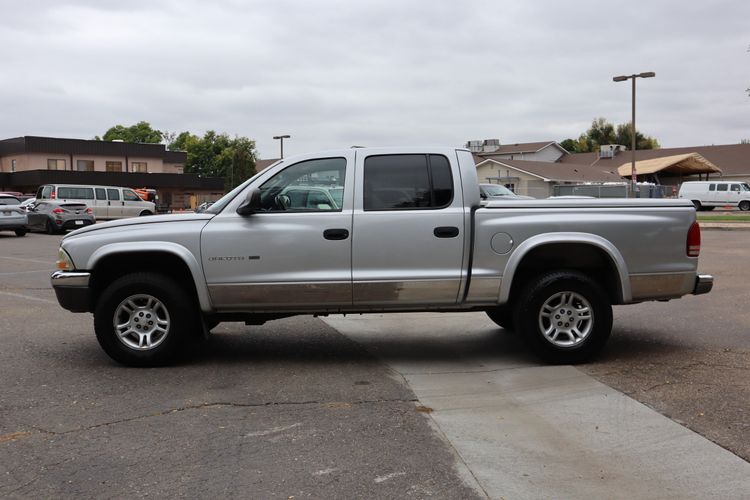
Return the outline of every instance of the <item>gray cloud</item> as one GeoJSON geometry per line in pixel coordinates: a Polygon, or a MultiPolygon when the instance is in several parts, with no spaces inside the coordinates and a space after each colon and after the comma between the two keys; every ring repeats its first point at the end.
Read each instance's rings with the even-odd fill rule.
{"type": "Polygon", "coordinates": [[[750,136],[747,120],[750,100],[744,90],[750,83],[750,36],[746,28],[750,4],[738,0],[691,5],[681,2],[656,1],[614,6],[592,1],[556,2],[471,1],[467,2],[388,1],[246,2],[237,0],[199,1],[38,1],[0,3],[0,138],[29,134],[90,138],[114,124],[148,120],[157,128],[175,131],[216,129],[256,138],[261,156],[274,157],[279,149],[271,136],[286,132],[293,136],[285,147],[290,154],[348,145],[461,144],[467,139],[497,137],[506,142],[570,138],[583,131],[594,117],[604,116],[617,123],[629,120],[630,86],[610,81],[617,74],[656,70],[657,78],[638,83],[638,128],[660,139],[663,146],[733,143],[750,136]]]}

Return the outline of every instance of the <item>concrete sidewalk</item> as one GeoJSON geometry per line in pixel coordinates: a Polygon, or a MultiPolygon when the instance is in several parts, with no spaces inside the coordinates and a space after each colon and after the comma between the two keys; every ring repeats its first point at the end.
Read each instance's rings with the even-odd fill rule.
{"type": "Polygon", "coordinates": [[[500,330],[481,313],[457,314],[424,314],[336,316],[327,319],[328,324],[358,342],[391,366],[413,389],[459,457],[460,469],[465,464],[487,497],[498,498],[746,498],[750,489],[750,465],[740,458],[634,400],[602,384],[571,366],[544,366],[528,356],[516,337],[500,330]]]}

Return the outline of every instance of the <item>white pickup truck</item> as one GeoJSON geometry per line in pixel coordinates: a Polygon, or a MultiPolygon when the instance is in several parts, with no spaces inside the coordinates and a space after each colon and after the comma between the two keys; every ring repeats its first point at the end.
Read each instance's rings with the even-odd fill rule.
{"type": "Polygon", "coordinates": [[[142,366],[172,362],[188,340],[205,336],[220,321],[243,321],[250,325],[291,315],[419,311],[485,311],[500,327],[520,333],[534,352],[547,362],[574,363],[588,359],[603,347],[612,328],[612,305],[671,299],[709,292],[713,277],[696,274],[701,235],[690,200],[569,199],[492,201],[482,206],[473,158],[469,151],[455,148],[389,149],[360,148],[285,158],[234,189],[204,213],[148,217],[99,224],[72,232],[62,240],[52,284],[62,307],[75,312],[93,312],[96,336],[104,351],[123,364],[142,366]]]}

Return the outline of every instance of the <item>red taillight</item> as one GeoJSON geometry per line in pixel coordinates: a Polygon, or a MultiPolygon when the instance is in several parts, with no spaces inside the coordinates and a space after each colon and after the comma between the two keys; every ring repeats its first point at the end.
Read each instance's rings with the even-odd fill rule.
{"type": "Polygon", "coordinates": [[[687,237],[686,248],[687,256],[692,257],[698,257],[700,253],[701,240],[700,227],[698,223],[694,222],[690,228],[687,237]]]}
{"type": "Polygon", "coordinates": [[[85,212],[89,214],[93,214],[93,212],[92,208],[88,207],[89,208],[86,208],[85,212]]]}
{"type": "Polygon", "coordinates": [[[56,214],[60,214],[64,213],[64,210],[58,207],[52,210],[52,213],[56,214]]]}

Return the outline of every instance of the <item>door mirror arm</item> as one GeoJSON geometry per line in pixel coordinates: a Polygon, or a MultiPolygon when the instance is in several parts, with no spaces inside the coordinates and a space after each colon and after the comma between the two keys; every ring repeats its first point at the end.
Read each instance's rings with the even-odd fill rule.
{"type": "Polygon", "coordinates": [[[249,192],[248,192],[244,201],[237,209],[236,212],[240,215],[244,216],[248,216],[261,211],[261,191],[257,188],[251,188],[249,192]]]}

